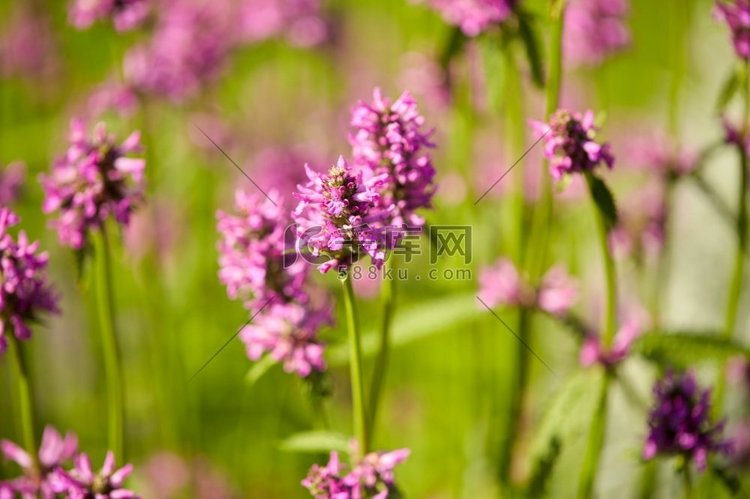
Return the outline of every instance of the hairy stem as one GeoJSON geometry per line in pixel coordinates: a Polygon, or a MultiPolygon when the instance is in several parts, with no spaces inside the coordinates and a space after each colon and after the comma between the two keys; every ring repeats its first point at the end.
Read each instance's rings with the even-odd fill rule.
{"type": "Polygon", "coordinates": [[[102,224],[101,231],[93,233],[95,249],[95,266],[98,318],[102,345],[105,377],[107,389],[108,413],[108,446],[119,460],[124,459],[123,451],[124,429],[124,394],[121,362],[115,327],[114,315],[113,284],[111,272],[111,258],[110,247],[105,226],[102,224]]]}
{"type": "Polygon", "coordinates": [[[12,333],[6,335],[8,342],[10,358],[18,392],[19,408],[19,414],[24,447],[32,460],[32,465],[34,472],[39,472],[39,466],[34,428],[35,428],[35,420],[31,382],[29,376],[22,345],[12,333]]]}
{"type": "Polygon", "coordinates": [[[369,435],[367,411],[364,398],[364,389],[362,369],[361,336],[359,328],[359,321],[351,279],[348,272],[342,280],[342,284],[347,322],[350,348],[350,371],[353,407],[354,431],[359,447],[359,452],[363,457],[369,450],[369,435]]]}

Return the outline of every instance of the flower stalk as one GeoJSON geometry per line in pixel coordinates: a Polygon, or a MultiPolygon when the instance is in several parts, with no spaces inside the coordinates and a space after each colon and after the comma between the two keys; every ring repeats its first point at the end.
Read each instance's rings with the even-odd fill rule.
{"type": "Polygon", "coordinates": [[[350,351],[350,373],[353,405],[354,433],[359,446],[359,452],[362,457],[369,452],[370,437],[368,413],[365,404],[365,398],[362,367],[361,336],[359,328],[359,320],[350,273],[348,270],[341,280],[347,321],[350,351]]]}
{"type": "Polygon", "coordinates": [[[12,333],[8,337],[9,352],[17,388],[19,405],[19,414],[24,447],[32,461],[31,467],[35,472],[39,472],[40,468],[39,466],[34,428],[35,418],[31,383],[21,344],[12,333]]]}
{"type": "Polygon", "coordinates": [[[111,251],[104,222],[99,230],[92,233],[95,252],[95,271],[97,302],[97,307],[103,354],[105,378],[107,389],[108,413],[108,444],[117,459],[123,460],[124,422],[124,392],[120,354],[117,339],[114,316],[113,284],[111,269],[111,251]]]}
{"type": "MultiPolygon", "coordinates": [[[[378,408],[387,369],[390,354],[391,328],[392,323],[395,312],[395,303],[397,288],[395,271],[392,278],[386,278],[382,290],[383,314],[381,325],[379,350],[376,358],[371,381],[369,399],[369,428],[374,429],[376,421],[378,408]]],[[[387,269],[388,261],[383,264],[383,276],[388,276],[387,269]]],[[[395,263],[393,260],[390,267],[395,270],[395,263]]],[[[368,446],[373,442],[368,442],[368,446]]]]}

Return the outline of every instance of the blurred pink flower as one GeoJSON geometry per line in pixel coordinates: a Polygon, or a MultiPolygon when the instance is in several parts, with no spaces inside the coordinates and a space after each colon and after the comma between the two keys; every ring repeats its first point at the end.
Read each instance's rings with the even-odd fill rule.
{"type": "Polygon", "coordinates": [[[492,26],[500,24],[511,16],[518,0],[426,0],[428,5],[439,12],[447,23],[458,26],[465,35],[471,37],[477,36],[492,26]]]}
{"type": "Polygon", "coordinates": [[[108,133],[106,124],[102,122],[95,125],[91,139],[87,137],[85,123],[75,118],[70,125],[70,145],[65,155],[56,159],[49,174],[39,177],[45,192],[43,208],[44,213],[58,215],[51,224],[57,229],[60,242],[75,249],[83,248],[87,240],[89,230],[100,228],[110,215],[121,224],[127,226],[132,212],[141,201],[143,196],[145,160],[129,156],[141,151],[140,132],[134,132],[120,145],[115,144],[114,137],[108,133]]]}
{"type": "Polygon", "coordinates": [[[689,174],[696,168],[698,160],[698,153],[685,148],[681,148],[666,136],[658,133],[637,136],[629,140],[627,144],[623,149],[629,152],[625,163],[637,169],[643,169],[657,174],[665,179],[671,176],[677,177],[689,174]]]}
{"type": "Polygon", "coordinates": [[[565,32],[564,46],[565,56],[570,58],[574,63],[579,63],[595,65],[603,62],[605,58],[626,48],[630,44],[631,36],[625,21],[629,9],[628,0],[570,0],[565,15],[565,32]]]}
{"type": "Polygon", "coordinates": [[[611,367],[623,361],[629,354],[632,343],[646,330],[651,326],[651,319],[647,311],[634,302],[624,304],[620,311],[620,328],[615,335],[612,345],[608,348],[604,347],[599,336],[594,333],[588,334],[583,343],[579,356],[579,361],[582,366],[587,367],[599,363],[607,367],[611,367]]]}
{"type": "Polygon", "coordinates": [[[294,194],[297,190],[297,186],[306,182],[307,178],[304,165],[308,164],[313,168],[318,168],[324,164],[316,153],[303,147],[270,147],[260,151],[252,160],[250,169],[259,184],[265,189],[275,189],[284,201],[291,202],[294,198],[294,194]]]}
{"type": "Polygon", "coordinates": [[[157,198],[151,200],[148,205],[133,214],[129,223],[124,232],[124,242],[129,253],[138,261],[151,252],[157,256],[159,261],[163,264],[170,259],[173,251],[184,234],[185,221],[173,203],[166,198],[157,198]]]}
{"type": "Polygon", "coordinates": [[[125,117],[132,117],[138,109],[139,105],[139,100],[133,88],[119,83],[111,82],[107,82],[96,87],[89,97],[88,102],[88,115],[93,119],[97,118],[106,112],[113,111],[119,115],[125,117]]]}
{"type": "Polygon", "coordinates": [[[60,68],[60,62],[57,48],[46,11],[37,11],[32,8],[31,2],[20,2],[21,7],[13,9],[0,29],[0,77],[4,78],[17,77],[23,77],[38,80],[50,79],[60,68]]]}
{"type": "Polygon", "coordinates": [[[0,206],[9,206],[13,204],[17,201],[23,183],[25,179],[25,166],[22,162],[16,161],[8,164],[5,168],[0,171],[0,206]]]}
{"type": "Polygon", "coordinates": [[[667,212],[665,193],[665,186],[661,183],[651,181],[641,188],[631,193],[621,201],[618,212],[618,222],[609,235],[609,246],[616,257],[621,258],[632,256],[639,258],[644,257],[651,260],[659,256],[664,245],[666,228],[667,212]]]}
{"type": "Polygon", "coordinates": [[[746,0],[734,0],[730,1],[720,0],[716,0],[715,16],[726,23],[731,31],[733,43],[736,55],[745,60],[750,59],[750,1],[746,0]]]}
{"type": "Polygon", "coordinates": [[[162,451],[151,456],[140,468],[139,472],[145,476],[146,486],[144,493],[144,497],[163,499],[175,499],[187,496],[199,499],[226,499],[239,496],[232,490],[226,477],[215,469],[206,459],[199,457],[188,459],[167,451],[162,451]]]}
{"type": "Polygon", "coordinates": [[[320,0],[240,0],[238,18],[239,40],[248,43],[256,43],[272,38],[285,37],[291,44],[302,47],[310,47],[322,44],[330,37],[329,27],[322,14],[322,8],[320,0]]]}
{"type": "Polygon", "coordinates": [[[149,0],[73,0],[69,12],[70,21],[77,29],[87,29],[97,21],[111,19],[117,31],[128,31],[141,25],[148,15],[150,9],[149,0]]]}

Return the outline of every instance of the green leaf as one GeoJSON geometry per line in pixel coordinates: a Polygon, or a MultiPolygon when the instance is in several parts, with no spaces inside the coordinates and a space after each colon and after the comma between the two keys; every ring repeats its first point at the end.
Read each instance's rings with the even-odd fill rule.
{"type": "Polygon", "coordinates": [[[618,216],[615,201],[611,192],[603,180],[591,173],[587,173],[586,177],[590,193],[600,213],[604,220],[607,230],[611,230],[617,223],[618,216]]]}
{"type": "Polygon", "coordinates": [[[307,453],[319,453],[333,451],[349,453],[349,438],[342,434],[334,432],[324,431],[308,431],[294,434],[279,443],[279,448],[285,451],[307,453]]]}
{"type": "Polygon", "coordinates": [[[713,464],[710,468],[712,472],[717,478],[732,495],[734,497],[747,497],[747,493],[741,496],[742,489],[742,485],[738,477],[725,468],[714,465],[713,464]]]}
{"type": "Polygon", "coordinates": [[[725,109],[736,94],[740,88],[740,78],[737,71],[732,71],[730,75],[726,79],[722,85],[715,104],[717,113],[722,114],[725,109]]]}
{"type": "MultiPolygon", "coordinates": [[[[479,313],[475,293],[433,299],[428,302],[416,305],[402,312],[397,311],[392,327],[391,345],[395,348],[430,336],[438,333],[454,330],[456,326],[473,318],[479,313]]],[[[329,365],[344,365],[348,363],[349,355],[349,350],[346,342],[329,348],[327,358],[329,365]]],[[[370,356],[375,354],[378,348],[379,340],[379,332],[374,328],[364,332],[362,339],[362,356],[370,356]]]]}
{"type": "Polygon", "coordinates": [[[585,432],[589,424],[597,402],[598,387],[602,380],[601,372],[594,370],[581,371],[569,378],[552,399],[539,425],[530,447],[530,469],[532,470],[528,492],[531,497],[538,497],[542,494],[551,475],[555,464],[565,446],[585,432]]]}
{"type": "Polygon", "coordinates": [[[545,85],[544,64],[542,58],[541,45],[538,35],[533,25],[533,18],[529,13],[519,10],[518,13],[518,26],[520,38],[523,44],[531,73],[532,80],[537,87],[541,88],[545,85]]]}
{"type": "Polygon", "coordinates": [[[277,363],[270,355],[264,355],[261,359],[254,363],[248,372],[245,377],[245,381],[248,385],[252,386],[277,363]]]}
{"type": "Polygon", "coordinates": [[[702,334],[694,332],[677,332],[673,333],[661,332],[651,332],[640,336],[631,347],[631,351],[639,354],[650,360],[660,364],[667,364],[679,367],[686,367],[695,363],[705,361],[722,361],[732,356],[741,355],[750,358],[750,349],[730,339],[721,338],[716,332],[709,332],[702,334]]]}

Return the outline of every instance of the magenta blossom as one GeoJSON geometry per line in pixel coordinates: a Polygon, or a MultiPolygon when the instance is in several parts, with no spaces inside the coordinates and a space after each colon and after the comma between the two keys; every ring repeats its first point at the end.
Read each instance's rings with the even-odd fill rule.
{"type": "Polygon", "coordinates": [[[352,109],[351,125],[353,132],[349,138],[352,148],[354,167],[363,170],[365,178],[383,176],[387,179],[380,190],[379,207],[384,213],[385,224],[399,228],[403,226],[422,228],[425,220],[415,212],[419,209],[430,207],[435,188],[433,181],[435,173],[430,156],[425,150],[434,147],[429,138],[433,131],[423,131],[424,119],[419,112],[416,102],[407,91],[392,103],[376,88],[373,93],[373,102],[369,104],[361,101],[352,109]]]}
{"type": "Polygon", "coordinates": [[[5,78],[16,77],[27,78],[39,81],[48,81],[58,74],[61,67],[58,48],[47,12],[43,6],[30,2],[17,2],[12,10],[5,9],[0,35],[0,77],[5,78]]]}
{"type": "Polygon", "coordinates": [[[4,169],[0,170],[0,206],[8,206],[13,204],[18,199],[22,184],[25,178],[25,165],[17,161],[8,164],[4,169]]]}
{"type": "Polygon", "coordinates": [[[345,474],[345,468],[340,463],[338,453],[332,450],[328,464],[324,468],[314,464],[307,477],[302,481],[302,485],[317,499],[362,499],[369,496],[375,499],[386,499],[398,494],[393,471],[397,465],[406,460],[410,453],[410,449],[401,449],[389,452],[375,452],[368,454],[349,471],[345,474]]]}
{"type": "Polygon", "coordinates": [[[7,208],[0,208],[0,272],[2,276],[0,291],[0,353],[5,351],[8,345],[6,334],[12,334],[19,340],[28,340],[31,336],[29,324],[38,320],[43,312],[58,312],[57,299],[46,281],[47,252],[38,253],[39,242],[30,242],[24,231],[20,231],[16,239],[8,233],[8,228],[20,222],[18,216],[7,208]]]}
{"type": "Polygon", "coordinates": [[[495,265],[482,270],[480,274],[480,297],[488,306],[493,307],[500,306],[536,307],[554,316],[563,316],[568,312],[575,302],[578,294],[576,284],[562,267],[558,266],[553,267],[545,275],[537,290],[521,276],[511,261],[502,257],[495,265]]]}
{"type": "Polygon", "coordinates": [[[139,106],[139,100],[134,89],[129,86],[113,82],[105,82],[97,87],[91,94],[88,99],[88,115],[94,117],[100,117],[104,112],[112,111],[121,116],[126,117],[132,116],[137,110],[139,106]]]}
{"type": "Polygon", "coordinates": [[[112,452],[108,451],[103,465],[100,471],[96,473],[92,470],[91,462],[87,454],[81,453],[76,457],[74,470],[66,471],[57,469],[57,478],[64,488],[70,499],[137,499],[138,497],[135,493],[123,487],[126,478],[132,473],[133,467],[129,464],[115,470],[115,458],[112,452]]]}
{"type": "MultiPolygon", "coordinates": [[[[23,469],[23,476],[8,482],[7,486],[25,497],[41,497],[45,499],[54,499],[57,493],[63,492],[62,486],[56,478],[56,470],[74,457],[77,451],[77,437],[71,433],[67,433],[64,438],[53,426],[47,426],[43,432],[41,444],[37,458],[38,468],[29,454],[14,443],[7,440],[0,441],[0,450],[5,457],[17,463],[23,469]]],[[[0,498],[4,497],[0,493],[0,498]]],[[[14,497],[11,493],[10,498],[14,497]]]]}
{"type": "Polygon", "coordinates": [[[91,139],[87,138],[85,124],[79,120],[72,120],[70,127],[70,146],[65,156],[58,158],[53,164],[51,173],[40,178],[46,194],[43,209],[46,214],[56,213],[57,217],[52,224],[57,229],[60,242],[75,249],[82,249],[86,243],[89,229],[99,229],[109,216],[124,225],[128,224],[131,213],[142,198],[145,160],[128,156],[141,150],[140,133],[135,131],[120,145],[116,145],[113,137],[107,131],[106,124],[101,122],[96,125],[91,139]]]}
{"type": "Polygon", "coordinates": [[[318,267],[323,274],[332,268],[347,269],[363,254],[368,254],[379,269],[385,259],[386,233],[382,230],[385,210],[379,209],[380,191],[387,180],[387,174],[373,176],[365,179],[361,172],[354,173],[344,158],[340,157],[337,163],[324,174],[314,172],[306,166],[308,181],[306,185],[299,185],[295,195],[300,201],[293,214],[297,226],[298,246],[305,244],[312,256],[326,259],[318,267]]]}
{"type": "Polygon", "coordinates": [[[70,8],[69,14],[71,23],[78,29],[87,29],[97,21],[111,19],[117,31],[126,31],[139,27],[149,14],[149,0],[74,0],[70,8]]]}
{"type": "Polygon", "coordinates": [[[242,0],[239,5],[238,22],[238,35],[241,41],[248,43],[255,43],[274,38],[285,37],[291,44],[301,47],[310,47],[318,45],[326,41],[330,36],[328,24],[322,15],[321,0],[242,0]]]}
{"type": "Polygon", "coordinates": [[[550,173],[555,180],[559,180],[566,174],[592,171],[602,163],[612,168],[614,161],[608,142],[601,144],[595,141],[597,128],[595,125],[593,112],[587,111],[583,114],[570,112],[562,109],[555,112],[550,119],[549,124],[533,121],[532,126],[539,136],[544,136],[544,153],[550,164],[550,173]]]}
{"type": "Polygon", "coordinates": [[[665,185],[652,181],[626,198],[619,208],[617,224],[609,234],[609,245],[615,256],[621,258],[632,255],[638,258],[645,257],[651,259],[658,257],[664,245],[667,219],[667,210],[665,192],[665,185]]]}
{"type": "Polygon", "coordinates": [[[502,23],[511,16],[518,0],[427,0],[428,5],[439,12],[448,24],[458,26],[466,36],[474,37],[485,31],[491,27],[502,23]]]}
{"type": "Polygon", "coordinates": [[[723,423],[715,424],[711,421],[710,390],[701,390],[691,372],[675,375],[669,371],[663,378],[655,383],[653,391],[655,400],[648,421],[649,432],[643,451],[643,457],[648,460],[658,455],[678,455],[695,464],[698,470],[704,470],[711,453],[729,454],[732,449],[732,442],[721,439],[720,435],[723,429],[723,423]]]}
{"type": "Polygon", "coordinates": [[[630,44],[631,36],[625,21],[629,9],[628,0],[570,0],[565,16],[565,36],[564,43],[565,55],[575,63],[580,63],[594,65],[602,63],[606,57],[621,51],[630,44]]]}
{"type": "Polygon", "coordinates": [[[628,155],[627,161],[636,169],[640,169],[652,172],[664,180],[674,177],[680,177],[691,173],[698,165],[698,155],[692,150],[680,146],[661,134],[654,134],[637,137],[629,142],[626,147],[632,151],[628,155]]]}
{"type": "Polygon", "coordinates": [[[585,339],[580,352],[579,361],[582,366],[589,367],[597,363],[601,364],[607,367],[611,367],[623,361],[628,355],[633,341],[641,334],[642,330],[641,325],[635,320],[628,320],[622,326],[615,336],[612,346],[608,349],[602,345],[599,337],[595,335],[589,335],[585,339]]]}
{"type": "Polygon", "coordinates": [[[729,1],[721,0],[717,0],[716,4],[715,13],[716,17],[725,22],[731,31],[733,43],[736,55],[745,60],[750,59],[750,0],[733,0],[729,1]]]}

